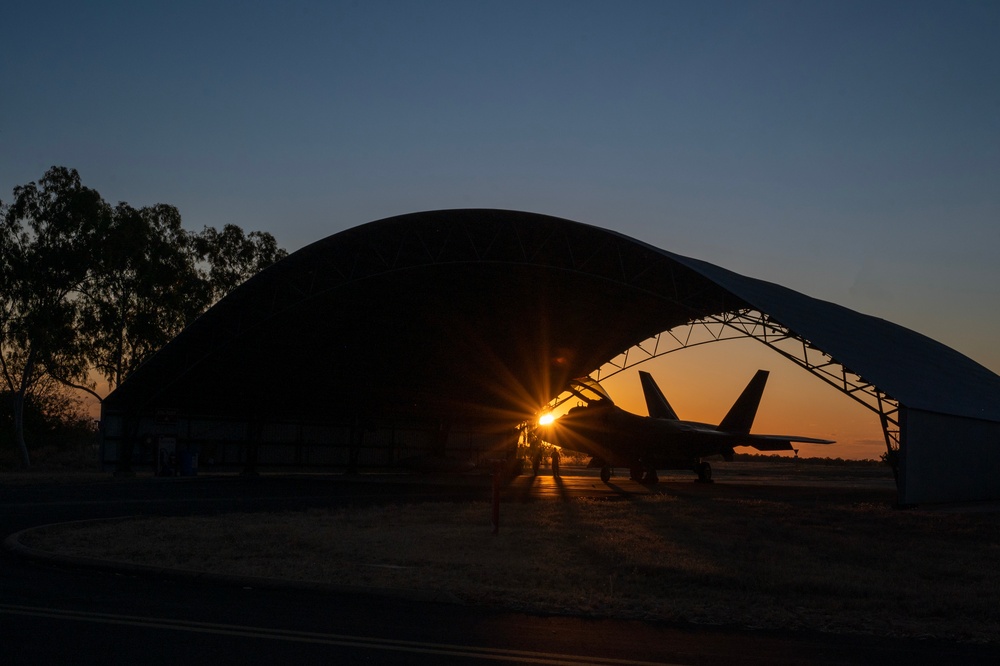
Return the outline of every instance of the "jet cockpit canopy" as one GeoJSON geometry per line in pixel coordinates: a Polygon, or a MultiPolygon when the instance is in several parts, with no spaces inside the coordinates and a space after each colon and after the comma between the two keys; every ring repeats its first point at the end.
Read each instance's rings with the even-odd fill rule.
{"type": "Polygon", "coordinates": [[[570,380],[567,390],[584,402],[588,407],[595,406],[599,403],[603,406],[615,404],[609,395],[597,381],[589,377],[583,377],[570,380]]]}

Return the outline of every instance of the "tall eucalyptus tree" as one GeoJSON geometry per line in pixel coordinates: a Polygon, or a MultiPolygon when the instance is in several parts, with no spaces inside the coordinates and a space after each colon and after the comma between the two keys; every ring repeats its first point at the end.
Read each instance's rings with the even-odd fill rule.
{"type": "Polygon", "coordinates": [[[181,216],[175,207],[163,204],[137,209],[122,201],[113,210],[104,233],[102,245],[94,257],[94,274],[83,310],[82,325],[89,363],[107,382],[110,389],[114,389],[144,360],[165,344],[206,308],[211,290],[198,269],[190,235],[181,227],[181,216]]]}
{"type": "Polygon", "coordinates": [[[48,376],[65,383],[85,385],[88,373],[87,346],[81,332],[83,305],[94,274],[93,258],[111,211],[96,191],[83,186],[76,170],[53,166],[38,182],[16,187],[11,204],[0,204],[0,343],[0,372],[4,387],[12,397],[16,440],[22,467],[31,465],[24,437],[24,408],[27,397],[48,376]]]}

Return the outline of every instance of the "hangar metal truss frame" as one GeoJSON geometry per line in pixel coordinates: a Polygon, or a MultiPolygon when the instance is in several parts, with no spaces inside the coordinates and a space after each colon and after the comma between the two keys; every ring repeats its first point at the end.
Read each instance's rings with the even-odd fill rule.
{"type": "Polygon", "coordinates": [[[747,308],[736,311],[708,316],[657,334],[630,348],[608,361],[593,373],[593,378],[600,381],[651,359],[684,349],[720,341],[748,338],[756,340],[879,415],[889,460],[894,463],[900,444],[899,405],[897,401],[860,376],[838,362],[830,356],[765,313],[747,308]]]}

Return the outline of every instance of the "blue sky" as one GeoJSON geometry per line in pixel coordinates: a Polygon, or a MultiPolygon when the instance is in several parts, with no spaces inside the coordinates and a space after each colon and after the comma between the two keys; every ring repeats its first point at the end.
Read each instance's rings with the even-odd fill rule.
{"type": "Polygon", "coordinates": [[[557,215],[620,231],[663,248],[776,282],[919,330],[1000,372],[1000,260],[1000,2],[513,2],[283,2],[14,2],[4,9],[5,36],[0,42],[0,199],[54,165],[71,166],[109,201],[175,204],[191,229],[234,222],[248,230],[267,229],[289,250],[373,219],[419,210],[459,207],[501,207],[557,215]]]}

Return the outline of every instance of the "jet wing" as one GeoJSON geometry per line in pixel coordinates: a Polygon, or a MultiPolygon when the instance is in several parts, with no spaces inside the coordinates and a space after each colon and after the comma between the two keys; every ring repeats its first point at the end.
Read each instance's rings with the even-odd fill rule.
{"type": "Polygon", "coordinates": [[[800,443],[821,444],[831,444],[836,441],[833,440],[813,438],[791,435],[750,435],[738,444],[738,446],[749,446],[757,449],[763,451],[793,450],[792,442],[800,443]]]}

